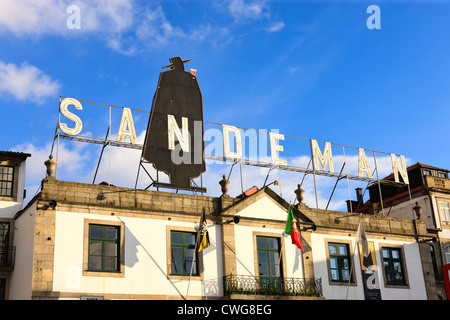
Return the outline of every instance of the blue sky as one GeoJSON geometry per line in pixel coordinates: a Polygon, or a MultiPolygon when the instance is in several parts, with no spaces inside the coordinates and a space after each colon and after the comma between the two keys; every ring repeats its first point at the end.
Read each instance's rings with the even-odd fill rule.
{"type": "MultiPolygon", "coordinates": [[[[50,152],[58,116],[59,96],[69,97],[149,111],[161,69],[174,56],[192,60],[185,66],[196,70],[203,97],[205,120],[247,128],[277,130],[283,134],[389,153],[404,155],[409,165],[419,162],[442,168],[450,168],[449,128],[450,82],[449,3],[444,1],[280,1],[246,0],[210,1],[150,1],[0,0],[0,104],[3,116],[0,149],[32,153],[27,169],[28,200],[33,196],[45,174],[43,163],[50,152]],[[371,4],[380,7],[381,29],[369,29],[365,23],[372,14],[365,12],[371,4]],[[69,29],[67,7],[77,5],[80,9],[81,29],[69,29]]],[[[60,145],[59,179],[91,183],[100,150],[98,146],[62,141],[60,145]]],[[[116,148],[111,154],[111,183],[121,186],[134,186],[139,153],[116,148]]],[[[107,127],[108,108],[83,103],[84,110],[80,114],[86,131],[98,137],[104,137],[107,127]]],[[[218,182],[223,174],[229,174],[230,165],[210,165],[203,180],[211,194],[218,194],[218,182]]],[[[309,155],[297,139],[285,139],[283,156],[294,162],[309,155]]],[[[276,173],[268,179],[280,178],[283,188],[279,190],[286,199],[292,199],[293,191],[303,176],[284,173],[278,177],[276,173]]],[[[354,185],[342,184],[342,188],[334,195],[332,208],[342,210],[350,194],[354,198],[354,185]]],[[[245,188],[262,184],[266,174],[259,169],[244,174],[245,188]]],[[[142,138],[148,121],[148,114],[133,112],[137,135],[142,138]]],[[[320,185],[322,208],[326,204],[335,180],[328,178],[320,185]]],[[[233,169],[231,189],[237,195],[241,189],[238,169],[233,169]]],[[[305,183],[308,204],[314,207],[312,183],[305,183]]],[[[108,179],[105,159],[96,182],[108,179]]],[[[389,174],[389,168],[383,168],[382,173],[389,174]]]]}

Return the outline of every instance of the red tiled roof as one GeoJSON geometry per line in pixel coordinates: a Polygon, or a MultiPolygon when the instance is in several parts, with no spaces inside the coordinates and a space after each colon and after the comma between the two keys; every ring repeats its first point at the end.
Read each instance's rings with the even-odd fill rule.
{"type": "MultiPolygon", "coordinates": [[[[415,169],[419,167],[424,168],[426,168],[436,170],[444,171],[448,173],[450,170],[439,168],[423,164],[419,162],[417,162],[417,163],[407,168],[407,170],[408,172],[415,169]]],[[[380,180],[388,180],[393,179],[394,175],[392,172],[391,174],[386,177],[380,180]]]]}

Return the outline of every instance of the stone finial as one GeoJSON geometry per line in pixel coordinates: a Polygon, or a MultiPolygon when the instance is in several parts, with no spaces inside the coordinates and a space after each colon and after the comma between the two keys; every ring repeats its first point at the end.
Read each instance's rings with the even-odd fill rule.
{"type": "Polygon", "coordinates": [[[304,198],[304,194],[305,190],[301,188],[301,186],[302,185],[298,184],[298,188],[294,191],[296,195],[296,198],[299,204],[302,203],[302,202],[304,198]]]}
{"type": "Polygon", "coordinates": [[[422,210],[422,206],[419,205],[418,202],[415,202],[416,205],[413,208],[413,209],[415,212],[418,219],[422,218],[421,217],[422,210]]]}
{"type": "Polygon", "coordinates": [[[223,195],[227,194],[228,190],[228,185],[229,187],[230,182],[231,181],[227,180],[225,175],[223,175],[223,179],[218,183],[221,185],[221,190],[223,195]]]}
{"type": "Polygon", "coordinates": [[[46,167],[47,168],[46,171],[48,177],[52,177],[55,171],[56,165],[57,167],[57,162],[54,160],[52,155],[50,155],[48,160],[45,161],[44,164],[46,167]]]}

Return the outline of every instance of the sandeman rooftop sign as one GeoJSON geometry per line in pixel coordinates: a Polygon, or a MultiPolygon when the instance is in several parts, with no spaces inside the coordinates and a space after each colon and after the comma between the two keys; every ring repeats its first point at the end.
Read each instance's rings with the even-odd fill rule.
{"type": "MultiPolygon", "coordinates": [[[[163,67],[164,71],[160,73],[156,91],[154,95],[150,112],[122,107],[116,107],[122,110],[116,138],[112,139],[110,134],[107,142],[114,146],[138,149],[142,150],[141,158],[152,164],[159,171],[165,172],[170,178],[170,186],[185,189],[190,189],[192,179],[200,176],[206,170],[205,159],[210,159],[239,162],[250,165],[273,167],[283,170],[303,172],[312,172],[316,174],[335,177],[342,176],[335,169],[332,146],[342,146],[333,143],[301,138],[309,142],[311,168],[292,166],[283,155],[285,135],[273,130],[267,133],[269,146],[269,162],[251,161],[245,158],[243,148],[242,128],[221,124],[221,140],[215,139],[211,144],[219,143],[221,148],[205,145],[205,134],[202,96],[195,70],[185,71],[185,64],[190,60],[183,60],[179,57],[171,57],[169,65],[163,67]],[[144,144],[138,144],[135,125],[133,119],[133,112],[143,112],[149,115],[144,144]],[[207,154],[204,149],[221,150],[220,154],[207,154]]],[[[382,153],[390,158],[395,183],[409,184],[405,157],[401,155],[369,150],[367,155],[364,148],[346,147],[355,150],[357,157],[357,163],[352,174],[346,174],[347,178],[356,180],[374,182],[380,179],[373,174],[377,171],[376,153],[382,153]]],[[[66,97],[61,97],[59,106],[58,137],[92,143],[103,143],[102,138],[82,135],[84,107],[81,102],[92,102],[66,97]]]]}

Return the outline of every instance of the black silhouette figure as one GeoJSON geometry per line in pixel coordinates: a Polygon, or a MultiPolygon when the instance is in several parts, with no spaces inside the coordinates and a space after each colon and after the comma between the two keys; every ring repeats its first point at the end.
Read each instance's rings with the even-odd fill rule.
{"type": "Polygon", "coordinates": [[[186,189],[191,188],[191,180],[197,177],[206,170],[203,154],[204,150],[203,132],[204,134],[202,95],[195,75],[184,70],[184,64],[190,60],[183,60],[179,57],[170,58],[171,64],[162,68],[170,68],[170,70],[161,72],[156,92],[153,99],[152,107],[143,148],[142,157],[153,165],[156,170],[162,171],[170,176],[171,186],[186,189]],[[189,151],[183,151],[175,137],[175,150],[169,150],[168,115],[173,115],[181,131],[182,129],[182,117],[188,118],[188,129],[190,134],[189,151]],[[171,152],[176,152],[176,156],[178,164],[174,163],[171,152]],[[183,163],[179,163],[179,159],[183,159],[183,163]]]}

